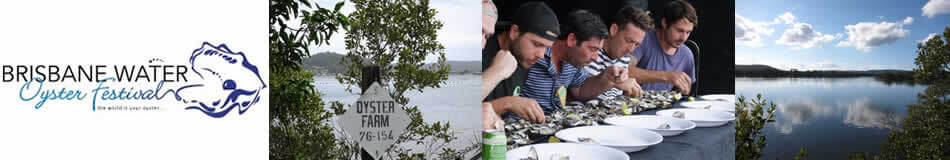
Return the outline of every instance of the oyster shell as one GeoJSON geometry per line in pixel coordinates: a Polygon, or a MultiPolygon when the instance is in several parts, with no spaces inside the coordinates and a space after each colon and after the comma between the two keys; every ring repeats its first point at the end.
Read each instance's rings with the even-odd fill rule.
{"type": "Polygon", "coordinates": [[[673,117],[683,119],[685,119],[685,113],[680,111],[677,111],[673,113],[673,117]]]}
{"type": "Polygon", "coordinates": [[[599,144],[599,142],[593,139],[594,138],[578,137],[578,142],[592,144],[599,144]]]}
{"type": "Polygon", "coordinates": [[[538,158],[539,156],[535,148],[533,146],[531,147],[530,148],[528,154],[526,158],[521,158],[521,160],[536,160],[540,159],[538,158]]]}

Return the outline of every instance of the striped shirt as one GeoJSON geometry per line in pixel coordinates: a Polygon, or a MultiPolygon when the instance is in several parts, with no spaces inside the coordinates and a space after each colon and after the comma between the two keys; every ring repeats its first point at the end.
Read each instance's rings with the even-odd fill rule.
{"type": "Polygon", "coordinates": [[[601,49],[597,60],[592,62],[584,68],[590,73],[590,75],[594,76],[598,75],[606,69],[606,67],[615,66],[624,68],[628,67],[631,59],[629,54],[626,54],[622,57],[616,59],[610,58],[607,54],[605,50],[601,49]]]}
{"type": "MultiPolygon", "coordinates": [[[[631,59],[630,54],[626,54],[622,57],[614,59],[608,56],[605,50],[601,49],[598,55],[599,58],[597,60],[590,63],[585,68],[590,74],[590,76],[596,76],[601,74],[606,68],[612,66],[626,68],[628,67],[631,59]]],[[[611,88],[593,99],[586,101],[587,104],[595,105],[602,101],[606,99],[611,99],[623,95],[623,91],[619,89],[615,88],[611,88]]]]}
{"type": "Polygon", "coordinates": [[[540,60],[528,69],[528,76],[521,90],[521,97],[534,98],[546,113],[560,110],[562,106],[560,106],[560,99],[555,94],[560,87],[571,88],[577,88],[582,86],[589,75],[585,70],[576,67],[564,61],[559,62],[561,65],[561,72],[557,70],[551,58],[551,49],[548,48],[543,59],[540,60]]]}

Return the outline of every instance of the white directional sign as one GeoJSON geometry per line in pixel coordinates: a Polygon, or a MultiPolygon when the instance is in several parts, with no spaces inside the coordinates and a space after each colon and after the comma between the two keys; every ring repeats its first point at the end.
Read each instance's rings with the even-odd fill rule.
{"type": "Polygon", "coordinates": [[[382,87],[377,83],[373,83],[361,96],[354,105],[345,112],[342,117],[344,131],[349,135],[352,140],[356,140],[361,146],[375,158],[378,159],[379,155],[383,154],[388,147],[393,144],[398,137],[406,132],[406,128],[410,122],[410,118],[400,104],[396,103],[389,94],[389,91],[382,87]]]}

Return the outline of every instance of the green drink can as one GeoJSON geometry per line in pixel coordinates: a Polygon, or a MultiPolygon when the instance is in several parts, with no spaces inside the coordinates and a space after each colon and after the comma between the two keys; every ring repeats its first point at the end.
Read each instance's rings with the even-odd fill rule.
{"type": "Polygon", "coordinates": [[[503,130],[485,130],[483,134],[483,138],[482,159],[485,160],[506,160],[507,144],[506,146],[507,139],[503,130]]]}

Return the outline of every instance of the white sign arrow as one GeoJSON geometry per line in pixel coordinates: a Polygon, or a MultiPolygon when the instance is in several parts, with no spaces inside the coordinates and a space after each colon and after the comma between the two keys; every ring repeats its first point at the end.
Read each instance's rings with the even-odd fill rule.
{"type": "Polygon", "coordinates": [[[373,83],[361,96],[354,105],[345,112],[342,117],[344,131],[350,136],[350,139],[355,140],[374,158],[379,159],[379,156],[384,153],[387,148],[395,142],[396,138],[404,133],[411,120],[401,105],[395,102],[389,94],[389,91],[382,87],[377,83],[373,83]]]}

